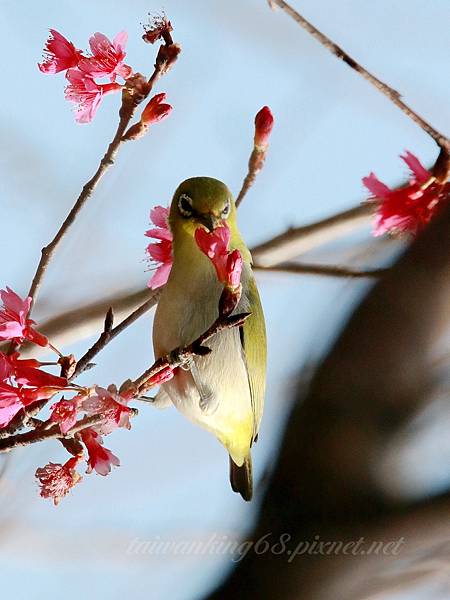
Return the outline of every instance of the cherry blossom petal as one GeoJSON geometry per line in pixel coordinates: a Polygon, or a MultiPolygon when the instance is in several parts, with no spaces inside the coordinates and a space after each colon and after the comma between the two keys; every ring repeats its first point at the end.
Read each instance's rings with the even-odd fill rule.
{"type": "Polygon", "coordinates": [[[168,220],[170,211],[169,207],[164,207],[159,205],[150,210],[150,218],[154,225],[157,227],[165,229],[169,232],[168,220]]]}
{"type": "Polygon", "coordinates": [[[50,35],[46,43],[44,50],[44,61],[37,65],[41,72],[49,74],[54,74],[67,69],[77,66],[82,55],[81,51],[76,49],[72,42],[68,41],[64,36],[54,29],[50,29],[50,35]]]}
{"type": "Polygon", "coordinates": [[[158,242],[149,244],[146,249],[147,255],[154,265],[155,271],[148,283],[148,287],[152,289],[157,289],[167,282],[171,269],[173,261],[172,254],[172,241],[173,237],[168,224],[169,207],[157,206],[150,211],[150,219],[156,227],[147,231],[145,235],[159,240],[158,242]]]}
{"type": "Polygon", "coordinates": [[[88,474],[94,470],[100,475],[105,476],[110,473],[112,466],[120,466],[120,460],[108,449],[102,446],[103,442],[101,436],[91,428],[81,431],[81,437],[87,449],[89,457],[88,464],[88,474]]]}
{"type": "Polygon", "coordinates": [[[379,180],[372,171],[368,176],[363,178],[362,181],[364,185],[371,193],[374,198],[383,198],[387,196],[391,192],[390,188],[379,180]]]}
{"type": "Polygon", "coordinates": [[[423,166],[417,157],[408,151],[406,151],[404,155],[401,155],[401,157],[407,165],[411,171],[415,179],[419,183],[424,183],[430,179],[431,173],[426,169],[423,166]]]}
{"type": "Polygon", "coordinates": [[[167,283],[171,270],[172,266],[172,262],[166,262],[155,269],[153,274],[148,283],[148,287],[155,290],[161,287],[167,283]]]}
{"type": "Polygon", "coordinates": [[[59,424],[61,432],[65,435],[76,423],[79,406],[77,400],[61,400],[50,407],[52,411],[50,417],[51,421],[59,424]]]}
{"type": "Polygon", "coordinates": [[[8,286],[5,290],[0,290],[0,298],[4,306],[0,311],[0,340],[11,340],[21,342],[25,339],[45,347],[48,343],[47,338],[35,330],[32,326],[34,323],[31,319],[27,319],[31,304],[31,298],[29,297],[24,300],[13,291],[8,286]]]}

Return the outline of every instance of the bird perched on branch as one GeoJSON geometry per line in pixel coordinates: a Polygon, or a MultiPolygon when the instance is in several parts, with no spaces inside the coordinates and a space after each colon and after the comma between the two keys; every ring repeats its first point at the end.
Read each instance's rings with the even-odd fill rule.
{"type": "Polygon", "coordinates": [[[173,262],[169,278],[159,301],[154,321],[153,342],[156,359],[165,355],[175,348],[188,345],[204,332],[219,317],[219,303],[224,287],[218,276],[218,267],[210,259],[217,249],[217,243],[212,244],[209,252],[201,243],[208,233],[215,239],[225,239],[232,259],[234,254],[241,257],[240,298],[233,313],[252,313],[241,327],[221,331],[208,344],[212,351],[207,356],[196,356],[187,364],[176,370],[174,377],[162,385],[154,403],[161,407],[172,404],[190,420],[213,433],[228,451],[230,458],[230,480],[232,488],[246,500],[252,498],[252,480],[251,447],[257,436],[264,405],[266,367],[266,339],[264,317],[251,265],[251,256],[237,228],[235,202],[229,189],[220,181],[207,177],[196,177],[184,181],[175,192],[169,214],[169,223],[173,238],[172,246],[173,262]]]}

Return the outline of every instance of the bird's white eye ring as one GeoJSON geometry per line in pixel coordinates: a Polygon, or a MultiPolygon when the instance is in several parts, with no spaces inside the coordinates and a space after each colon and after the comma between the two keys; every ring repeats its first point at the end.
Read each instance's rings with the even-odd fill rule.
{"type": "Polygon", "coordinates": [[[192,216],[192,199],[186,194],[181,194],[178,200],[178,207],[180,212],[183,216],[188,217],[192,216]]]}
{"type": "Polygon", "coordinates": [[[231,205],[230,200],[228,200],[226,205],[223,210],[221,214],[222,218],[226,218],[228,217],[230,213],[231,205]]]}

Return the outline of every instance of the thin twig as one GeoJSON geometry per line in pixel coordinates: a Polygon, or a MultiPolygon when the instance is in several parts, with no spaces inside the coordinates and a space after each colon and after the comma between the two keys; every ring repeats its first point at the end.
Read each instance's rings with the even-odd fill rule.
{"type": "Polygon", "coordinates": [[[147,82],[143,85],[141,76],[136,76],[126,82],[122,95],[122,103],[119,113],[119,123],[113,139],[92,178],[84,185],[80,194],[72,208],[53,239],[41,252],[41,257],[30,287],[28,294],[31,298],[30,314],[48,265],[57,247],[74,222],[101,179],[114,162],[119,149],[123,142],[123,136],[132,118],[137,107],[150,93],[155,83],[165,71],[166,66],[157,59],[153,73],[147,82]]]}
{"type": "Polygon", "coordinates": [[[113,164],[119,148],[122,142],[122,137],[134,113],[136,107],[130,104],[121,116],[115,135],[99,165],[93,177],[84,185],[80,194],[72,208],[53,239],[49,244],[42,249],[40,260],[31,284],[28,294],[32,300],[32,304],[30,312],[35,301],[48,265],[56,249],[63,238],[75,221],[82,208],[91,196],[99,181],[113,164]]]}
{"type": "Polygon", "coordinates": [[[400,94],[395,90],[380,80],[354,60],[351,56],[324,34],[315,27],[284,0],[270,0],[271,5],[277,5],[291,17],[296,22],[316,39],[333,54],[344,62],[368,81],[378,90],[391,100],[402,112],[417,124],[427,133],[431,136],[440,147],[450,151],[450,140],[434,128],[426,121],[401,100],[400,94]]]}
{"type": "MultiPolygon", "coordinates": [[[[101,423],[106,417],[101,414],[97,414],[89,417],[85,417],[79,421],[64,436],[61,432],[59,425],[57,424],[48,429],[39,430],[39,428],[1,440],[0,441],[0,453],[4,452],[8,452],[17,447],[26,446],[39,442],[51,439],[58,439],[63,438],[70,439],[77,433],[87,428],[101,423]]],[[[131,409],[131,415],[137,414],[137,409],[131,409]]]]}
{"type": "Polygon", "coordinates": [[[325,244],[353,231],[358,227],[369,224],[374,210],[373,205],[367,202],[350,209],[327,218],[301,227],[292,228],[250,249],[255,262],[262,266],[272,266],[294,258],[321,245],[325,244]]]}
{"type": "Polygon", "coordinates": [[[254,183],[257,176],[263,167],[265,161],[266,149],[262,150],[258,147],[254,147],[250,156],[247,175],[244,180],[235,202],[236,208],[238,208],[247,193],[254,183]]]}
{"type": "Polygon", "coordinates": [[[283,272],[287,273],[306,274],[344,278],[377,278],[382,276],[388,272],[389,268],[381,268],[365,270],[356,269],[348,267],[336,265],[310,264],[298,263],[283,263],[271,266],[265,266],[254,264],[253,268],[260,271],[283,272]]]}
{"type": "Polygon", "coordinates": [[[153,292],[152,296],[115,327],[110,329],[109,331],[104,330],[98,339],[84,355],[80,359],[78,362],[74,372],[69,379],[70,381],[79,375],[88,368],[93,359],[107,344],[121,333],[144,314],[157,303],[160,295],[160,289],[153,292]]]}

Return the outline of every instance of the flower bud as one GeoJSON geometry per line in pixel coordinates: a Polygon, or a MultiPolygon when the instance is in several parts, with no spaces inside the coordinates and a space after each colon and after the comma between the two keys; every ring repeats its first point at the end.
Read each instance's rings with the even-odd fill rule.
{"type": "Polygon", "coordinates": [[[257,114],[255,118],[255,129],[254,144],[256,147],[265,148],[268,146],[268,142],[274,123],[274,119],[271,111],[268,106],[264,106],[257,114]]]}

